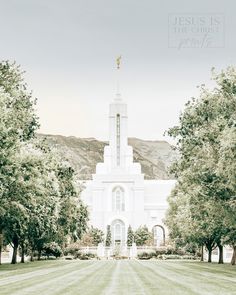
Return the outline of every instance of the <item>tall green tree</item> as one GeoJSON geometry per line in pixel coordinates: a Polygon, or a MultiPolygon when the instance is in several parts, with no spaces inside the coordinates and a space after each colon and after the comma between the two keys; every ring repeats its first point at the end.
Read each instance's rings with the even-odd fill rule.
{"type": "Polygon", "coordinates": [[[80,189],[76,180],[76,176],[71,166],[43,141],[35,139],[35,132],[39,126],[37,117],[34,111],[35,101],[32,97],[32,93],[28,91],[20,69],[16,64],[7,61],[0,63],[0,111],[1,115],[0,122],[0,264],[3,236],[5,241],[13,246],[13,252],[12,263],[16,263],[17,249],[21,248],[23,263],[25,250],[28,246],[32,254],[37,250],[39,259],[43,248],[46,243],[57,242],[63,247],[67,241],[79,239],[87,227],[88,215],[87,208],[80,199],[80,189]]]}
{"type": "Polygon", "coordinates": [[[132,229],[131,225],[129,225],[127,233],[127,246],[131,247],[134,241],[134,233],[132,229]]]}
{"type": "MultiPolygon", "coordinates": [[[[20,67],[13,63],[6,61],[0,62],[0,111],[1,115],[0,124],[0,181],[1,185],[0,190],[0,241],[3,241],[3,234],[5,229],[6,221],[9,217],[9,213],[15,210],[19,213],[20,207],[15,204],[15,196],[11,199],[12,187],[16,184],[19,174],[17,173],[18,165],[15,161],[16,156],[20,150],[22,142],[26,142],[34,136],[35,131],[38,127],[38,120],[34,111],[35,101],[32,97],[32,94],[27,90],[27,86],[23,80],[20,67]]],[[[0,264],[1,262],[1,257],[2,243],[0,246],[0,264]]]]}
{"type": "MultiPolygon", "coordinates": [[[[171,172],[175,174],[178,182],[178,191],[171,195],[169,199],[170,205],[170,209],[167,214],[166,222],[170,227],[170,231],[174,232],[174,227],[178,227],[179,239],[190,238],[196,239],[200,243],[204,243],[208,250],[210,255],[213,247],[217,245],[220,252],[219,264],[223,262],[223,244],[225,240],[226,233],[232,230],[225,220],[232,220],[232,211],[226,209],[235,203],[235,184],[232,185],[234,177],[233,171],[225,171],[224,167],[226,162],[233,159],[235,155],[232,149],[234,139],[228,137],[228,141],[225,141],[226,133],[234,133],[236,98],[236,72],[234,68],[228,68],[219,74],[215,74],[214,71],[212,76],[216,83],[216,87],[212,90],[207,89],[205,85],[201,85],[199,99],[194,98],[186,104],[184,111],[181,115],[179,121],[179,125],[174,127],[169,130],[168,134],[177,140],[177,147],[180,157],[172,167],[171,172]],[[187,222],[187,226],[184,227],[180,216],[183,210],[186,210],[187,222]],[[178,224],[175,226],[169,218],[174,218],[178,224]],[[223,153],[223,149],[227,154],[229,152],[230,156],[223,153]],[[227,217],[229,211],[231,218],[227,217]],[[220,210],[217,204],[221,205],[220,210]],[[183,199],[178,198],[182,195],[183,199]]],[[[231,245],[236,245],[233,239],[231,245]]]]}
{"type": "Polygon", "coordinates": [[[105,242],[106,247],[110,247],[112,242],[112,241],[111,238],[112,240],[111,231],[111,226],[109,225],[107,225],[106,237],[105,242]]]}
{"type": "Polygon", "coordinates": [[[234,266],[236,262],[236,210],[236,199],[235,195],[236,187],[236,134],[236,125],[235,123],[236,115],[229,120],[229,126],[226,126],[221,134],[220,139],[220,160],[217,168],[217,172],[224,180],[224,184],[231,193],[231,197],[227,199],[224,205],[226,214],[224,221],[226,232],[223,239],[225,244],[231,245],[233,249],[233,253],[231,263],[234,266]]]}
{"type": "Polygon", "coordinates": [[[57,232],[59,245],[65,243],[72,239],[74,242],[80,238],[87,228],[88,214],[87,208],[81,201],[79,197],[80,190],[76,182],[75,172],[69,164],[68,162],[62,162],[58,167],[57,171],[57,175],[59,186],[59,201],[57,206],[58,210],[58,227],[57,232]],[[67,241],[66,242],[65,237],[68,237],[67,241]]]}

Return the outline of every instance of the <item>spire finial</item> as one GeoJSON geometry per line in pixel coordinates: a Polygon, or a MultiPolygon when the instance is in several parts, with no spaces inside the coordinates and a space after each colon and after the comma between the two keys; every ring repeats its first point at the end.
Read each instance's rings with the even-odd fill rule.
{"type": "Polygon", "coordinates": [[[120,86],[119,80],[120,72],[121,59],[121,55],[117,57],[116,60],[116,71],[117,75],[116,73],[117,77],[116,76],[117,80],[117,89],[116,94],[115,101],[119,102],[121,101],[120,86]]]}
{"type": "Polygon", "coordinates": [[[120,69],[121,60],[122,56],[121,55],[116,58],[117,69],[120,69]]]}

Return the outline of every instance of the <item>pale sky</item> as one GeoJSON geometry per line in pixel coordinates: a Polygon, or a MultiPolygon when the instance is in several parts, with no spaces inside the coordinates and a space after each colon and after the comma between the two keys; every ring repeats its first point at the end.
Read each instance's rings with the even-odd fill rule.
{"type": "Polygon", "coordinates": [[[129,117],[129,136],[154,140],[170,139],[163,137],[164,131],[177,123],[180,112],[189,98],[198,94],[196,86],[203,83],[210,84],[210,71],[213,66],[219,70],[236,62],[236,5],[236,1],[198,0],[179,1],[141,0],[39,0],[0,0],[1,15],[0,20],[0,36],[1,40],[0,53],[1,59],[15,60],[27,72],[25,76],[30,88],[38,99],[37,110],[40,120],[42,133],[69,135],[80,137],[93,137],[104,140],[108,139],[108,106],[114,97],[116,92],[115,57],[122,54],[121,90],[123,99],[128,103],[129,117]],[[204,36],[196,31],[203,27],[212,29],[211,19],[216,19],[211,43],[196,45],[196,40],[203,40],[204,36]],[[190,30],[190,34],[178,33],[174,30],[182,30],[183,26],[190,30]],[[175,16],[180,21],[174,26],[175,16]],[[185,46],[183,40],[190,42],[185,46]],[[200,23],[203,16],[204,24],[200,23]],[[189,24],[190,19],[194,22],[189,24]]]}

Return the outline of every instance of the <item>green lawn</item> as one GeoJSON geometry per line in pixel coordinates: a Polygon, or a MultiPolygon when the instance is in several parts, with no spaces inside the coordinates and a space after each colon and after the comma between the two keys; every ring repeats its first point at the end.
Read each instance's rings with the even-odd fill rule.
{"type": "Polygon", "coordinates": [[[114,294],[136,294],[174,295],[197,294],[202,295],[206,294],[213,295],[219,295],[236,294],[236,267],[229,265],[208,264],[206,263],[182,261],[75,261],[45,261],[14,265],[4,265],[0,266],[0,294],[22,295],[31,294],[36,295],[63,294],[80,295],[93,294],[105,294],[109,295],[114,294]]]}

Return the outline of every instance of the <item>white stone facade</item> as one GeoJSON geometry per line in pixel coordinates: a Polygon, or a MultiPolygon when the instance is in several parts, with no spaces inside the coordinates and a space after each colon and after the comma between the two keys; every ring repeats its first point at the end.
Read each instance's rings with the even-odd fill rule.
{"type": "Polygon", "coordinates": [[[82,193],[82,198],[88,206],[90,214],[90,224],[106,232],[107,225],[111,225],[112,239],[113,243],[126,244],[128,226],[131,225],[133,230],[137,229],[140,225],[147,225],[150,231],[154,229],[155,237],[155,242],[157,245],[164,242],[163,230],[165,227],[163,223],[163,218],[168,205],[167,198],[175,183],[173,180],[144,180],[144,176],[141,172],[141,164],[133,162],[133,151],[132,147],[128,145],[127,130],[127,105],[122,101],[119,96],[110,104],[109,113],[109,145],[104,148],[104,162],[96,165],[96,171],[91,180],[87,181],[85,190],[82,193]]]}

